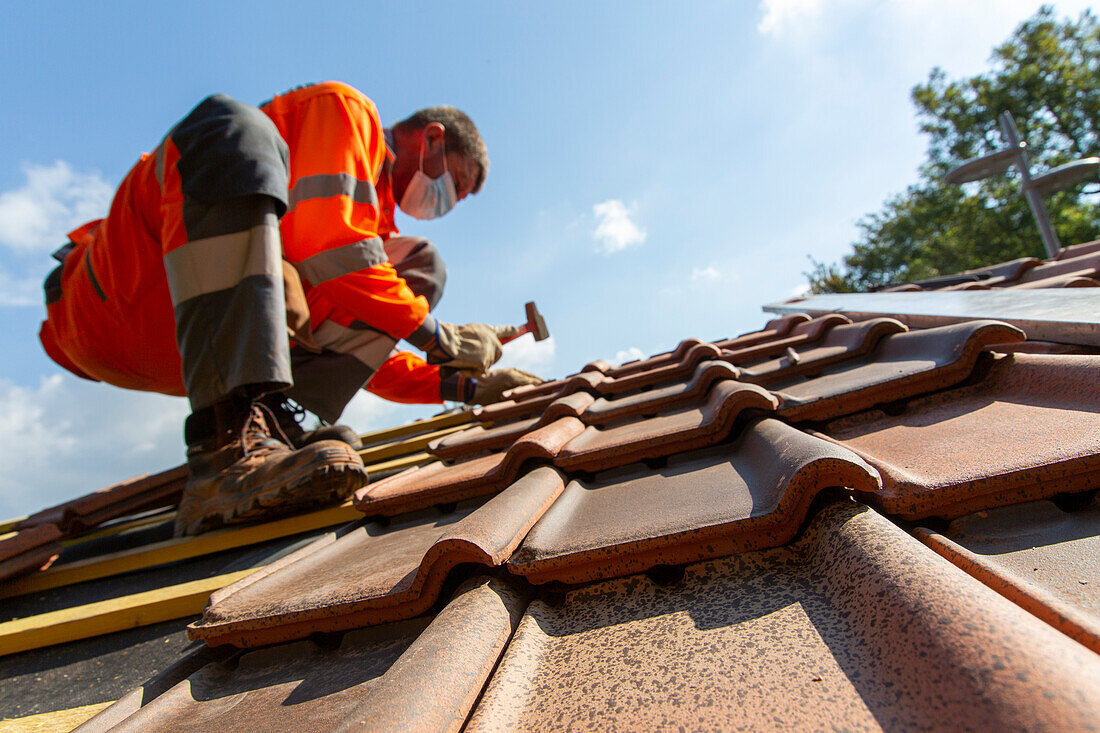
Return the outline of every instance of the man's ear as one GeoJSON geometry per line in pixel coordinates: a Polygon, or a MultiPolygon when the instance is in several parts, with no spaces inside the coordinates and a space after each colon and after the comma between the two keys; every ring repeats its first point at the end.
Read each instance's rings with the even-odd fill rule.
{"type": "Polygon", "coordinates": [[[423,130],[424,150],[425,157],[440,154],[443,148],[444,134],[445,127],[440,122],[432,122],[425,126],[423,130]]]}

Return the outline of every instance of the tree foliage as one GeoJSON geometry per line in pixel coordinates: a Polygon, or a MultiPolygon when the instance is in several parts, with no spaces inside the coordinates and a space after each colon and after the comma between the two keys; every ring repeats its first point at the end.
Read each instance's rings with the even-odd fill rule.
{"type": "MultiPolygon", "coordinates": [[[[943,175],[958,163],[1005,147],[997,118],[1004,109],[1013,113],[1022,138],[1027,141],[1033,172],[1081,157],[1100,154],[1100,23],[1087,11],[1076,20],[1058,21],[1051,7],[1045,6],[1018,27],[1006,43],[994,49],[989,72],[951,82],[941,68],[932,69],[927,82],[911,90],[922,132],[930,136],[927,159],[920,169],[920,181],[885,202],[882,209],[859,220],[860,238],[840,264],[813,263],[813,272],[806,273],[813,292],[850,292],[943,275],[1025,256],[1046,256],[1038,231],[1020,191],[1019,173],[1013,168],[1005,174],[960,187],[943,183],[943,175]]],[[[1078,188],[1045,197],[1053,225],[1064,245],[1093,239],[1100,225],[1100,208],[1093,195],[1078,188]]]]}

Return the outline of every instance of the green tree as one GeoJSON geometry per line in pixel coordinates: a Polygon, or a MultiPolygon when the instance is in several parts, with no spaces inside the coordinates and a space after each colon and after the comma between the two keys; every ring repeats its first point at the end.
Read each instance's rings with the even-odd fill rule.
{"type": "MultiPolygon", "coordinates": [[[[828,264],[811,260],[813,271],[806,273],[813,292],[850,292],[953,273],[1025,256],[1045,256],[1040,236],[1020,191],[1019,175],[1014,168],[1006,174],[961,187],[943,183],[943,175],[958,163],[1005,147],[998,122],[1000,112],[1010,110],[1027,145],[1034,171],[1100,152],[1100,24],[1091,12],[1059,22],[1050,6],[1045,6],[1020,25],[1006,43],[994,49],[988,73],[951,82],[939,67],[911,91],[922,131],[930,136],[926,162],[920,168],[920,181],[886,201],[882,209],[859,220],[860,237],[842,263],[828,264]]],[[[1054,227],[1063,243],[1080,243],[1094,238],[1100,225],[1100,204],[1079,189],[1052,194],[1045,199],[1054,227]]]]}

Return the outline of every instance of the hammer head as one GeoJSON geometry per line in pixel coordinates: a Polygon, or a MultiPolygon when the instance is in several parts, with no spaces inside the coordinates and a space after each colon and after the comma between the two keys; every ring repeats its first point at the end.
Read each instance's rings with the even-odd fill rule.
{"type": "Polygon", "coordinates": [[[527,317],[527,327],[529,332],[533,334],[535,340],[539,341],[547,339],[550,335],[544,320],[533,301],[525,304],[525,308],[527,317]]]}

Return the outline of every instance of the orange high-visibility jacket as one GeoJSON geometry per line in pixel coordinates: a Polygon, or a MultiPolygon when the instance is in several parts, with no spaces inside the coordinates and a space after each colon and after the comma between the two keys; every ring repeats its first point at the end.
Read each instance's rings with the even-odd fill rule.
{"type": "MultiPolygon", "coordinates": [[[[270,117],[289,146],[290,158],[288,209],[280,225],[285,258],[297,265],[302,274],[314,329],[329,318],[345,327],[358,320],[399,340],[413,332],[429,312],[426,299],[415,295],[387,260],[366,268],[334,258],[326,262],[326,253],[360,241],[368,248],[397,232],[393,219],[395,203],[383,165],[389,154],[375,104],[357,90],[342,83],[328,82],[293,90],[260,107],[270,117]]],[[[169,137],[156,154],[144,154],[119,187],[106,220],[88,224],[69,235],[76,248],[68,255],[61,283],[62,299],[48,306],[49,316],[39,335],[49,356],[75,373],[123,387],[179,395],[184,394],[173,312],[162,256],[185,243],[179,175],[174,168],[179,155],[169,137]]],[[[439,401],[439,369],[406,358],[387,361],[388,398],[404,401],[439,401]]]]}

